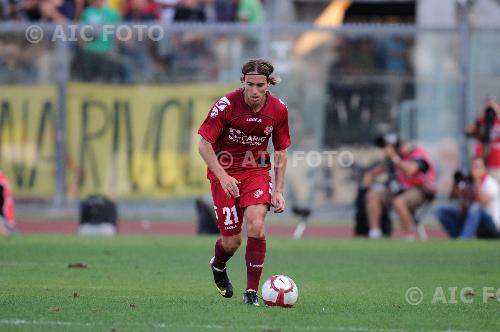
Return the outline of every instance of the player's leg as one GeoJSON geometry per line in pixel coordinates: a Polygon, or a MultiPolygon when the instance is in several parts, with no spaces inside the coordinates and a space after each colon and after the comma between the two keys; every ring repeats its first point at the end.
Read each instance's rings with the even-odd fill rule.
{"type": "Polygon", "coordinates": [[[240,188],[240,207],[245,210],[243,218],[247,228],[247,243],[245,257],[247,268],[247,286],[244,295],[244,302],[253,305],[258,305],[257,293],[264,264],[266,252],[266,240],[264,230],[264,220],[271,204],[272,186],[271,177],[267,174],[256,174],[247,177],[241,181],[240,188]]]}
{"type": "Polygon", "coordinates": [[[221,235],[221,237],[216,241],[215,246],[215,250],[213,266],[220,269],[225,269],[227,261],[231,258],[240,246],[242,238],[240,233],[235,235],[225,236],[221,235]]]}
{"type": "Polygon", "coordinates": [[[248,304],[258,305],[257,294],[264,264],[266,253],[266,240],[264,230],[264,220],[268,210],[268,204],[259,204],[246,207],[244,214],[244,219],[247,229],[247,237],[248,235],[245,258],[247,269],[247,284],[244,296],[244,302],[248,304]]]}
{"type": "Polygon", "coordinates": [[[233,288],[230,280],[227,274],[227,268],[226,264],[236,251],[241,243],[241,234],[235,234],[237,235],[225,236],[220,236],[222,237],[215,242],[215,253],[210,262],[216,288],[220,295],[227,298],[231,298],[233,295],[233,288]]]}
{"type": "Polygon", "coordinates": [[[215,286],[220,295],[227,298],[233,297],[233,288],[227,273],[227,269],[226,264],[240,246],[241,242],[241,221],[243,217],[241,213],[238,213],[236,199],[227,196],[221,187],[220,182],[216,181],[212,181],[211,186],[218,226],[221,236],[215,243],[214,256],[211,260],[210,264],[213,274],[215,286]]]}

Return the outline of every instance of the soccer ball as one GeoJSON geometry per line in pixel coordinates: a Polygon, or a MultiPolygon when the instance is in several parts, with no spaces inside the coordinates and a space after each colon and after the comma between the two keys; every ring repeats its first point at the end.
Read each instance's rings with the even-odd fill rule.
{"type": "Polygon", "coordinates": [[[266,305],[271,306],[287,307],[289,308],[293,306],[296,302],[298,298],[298,289],[294,281],[289,277],[282,275],[275,275],[266,280],[262,288],[262,297],[266,305]]]}

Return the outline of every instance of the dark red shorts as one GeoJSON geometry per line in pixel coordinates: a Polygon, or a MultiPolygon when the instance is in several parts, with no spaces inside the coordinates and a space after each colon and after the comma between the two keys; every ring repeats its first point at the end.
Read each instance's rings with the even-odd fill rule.
{"type": "Polygon", "coordinates": [[[218,225],[221,235],[228,236],[239,234],[242,226],[244,209],[249,206],[261,204],[267,204],[271,207],[272,185],[272,181],[270,175],[257,175],[235,176],[236,179],[242,183],[237,186],[239,187],[240,197],[234,198],[227,195],[222,188],[219,180],[211,180],[211,188],[218,225]]]}

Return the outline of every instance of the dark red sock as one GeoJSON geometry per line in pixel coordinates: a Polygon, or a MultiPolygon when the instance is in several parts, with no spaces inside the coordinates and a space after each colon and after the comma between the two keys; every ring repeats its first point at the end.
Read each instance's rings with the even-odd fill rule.
{"type": "Polygon", "coordinates": [[[265,259],[266,251],[266,241],[265,237],[261,238],[248,237],[245,258],[247,266],[247,285],[246,289],[252,289],[258,291],[261,276],[265,259]]]}
{"type": "Polygon", "coordinates": [[[231,253],[227,253],[224,249],[222,245],[221,239],[218,239],[215,244],[215,257],[214,261],[212,265],[217,268],[220,269],[224,269],[226,266],[226,262],[234,255],[231,253]]]}

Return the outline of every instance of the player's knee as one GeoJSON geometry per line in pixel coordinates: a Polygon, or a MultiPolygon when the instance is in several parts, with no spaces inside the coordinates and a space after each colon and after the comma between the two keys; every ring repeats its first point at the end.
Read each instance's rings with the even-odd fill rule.
{"type": "Polygon", "coordinates": [[[229,253],[234,253],[240,247],[241,243],[241,237],[231,237],[233,238],[226,239],[222,241],[222,245],[225,251],[229,253]]]}
{"type": "Polygon", "coordinates": [[[247,220],[247,232],[249,236],[257,238],[261,238],[264,237],[264,220],[260,218],[253,218],[247,220]]]}

